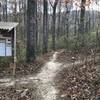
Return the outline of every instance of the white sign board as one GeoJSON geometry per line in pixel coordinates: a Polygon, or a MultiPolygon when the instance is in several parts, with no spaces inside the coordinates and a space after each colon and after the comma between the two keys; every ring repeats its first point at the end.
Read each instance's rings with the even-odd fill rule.
{"type": "Polygon", "coordinates": [[[6,40],[0,40],[0,56],[12,56],[12,48],[11,41],[9,41],[5,39],[6,40]]]}

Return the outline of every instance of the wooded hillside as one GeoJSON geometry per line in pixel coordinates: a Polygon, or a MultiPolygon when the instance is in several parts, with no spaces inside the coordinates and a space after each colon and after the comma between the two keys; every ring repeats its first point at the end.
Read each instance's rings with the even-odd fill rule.
{"type": "Polygon", "coordinates": [[[0,22],[4,24],[0,26],[0,100],[100,100],[100,0],[0,0],[0,22]],[[8,25],[3,25],[8,22],[8,25]]]}

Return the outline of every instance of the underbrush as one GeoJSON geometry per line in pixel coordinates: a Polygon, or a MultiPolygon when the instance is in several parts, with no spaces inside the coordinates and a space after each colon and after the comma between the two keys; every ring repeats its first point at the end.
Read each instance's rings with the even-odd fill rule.
{"type": "Polygon", "coordinates": [[[0,57],[0,67],[2,63],[8,63],[13,61],[13,58],[11,57],[0,57]]]}
{"type": "Polygon", "coordinates": [[[45,62],[44,59],[40,58],[37,58],[34,62],[28,63],[24,62],[20,62],[17,64],[16,75],[27,75],[34,74],[38,73],[41,69],[45,62]]]}
{"type": "Polygon", "coordinates": [[[59,97],[60,99],[58,100],[68,100],[66,99],[71,100],[100,100],[100,62],[98,62],[94,64],[93,61],[89,61],[91,62],[87,62],[87,64],[78,64],[67,67],[67,63],[66,66],[63,70],[58,73],[55,79],[56,79],[57,87],[60,91],[59,92],[59,97]]]}
{"type": "MultiPolygon", "coordinates": [[[[28,63],[24,61],[20,61],[16,63],[18,64],[15,65],[17,65],[16,70],[16,76],[22,75],[26,75],[35,74],[39,72],[43,66],[50,58],[53,53],[54,52],[51,52],[43,55],[41,55],[36,58],[37,59],[32,62],[28,63]]],[[[10,75],[11,77],[12,73],[12,68],[10,68],[9,64],[13,61],[12,58],[4,58],[0,59],[0,74],[1,78],[3,76],[9,76],[10,75]]]]}
{"type": "Polygon", "coordinates": [[[41,96],[39,95],[37,91],[37,87],[35,83],[31,83],[33,84],[23,85],[23,84],[20,86],[18,86],[14,87],[16,86],[7,87],[3,88],[5,87],[0,87],[0,100],[41,100],[41,96]]]}
{"type": "MultiPolygon", "coordinates": [[[[13,61],[13,58],[12,57],[0,57],[0,76],[3,76],[6,75],[6,73],[8,73],[9,65],[13,61]]],[[[8,74],[7,75],[8,75],[8,74]]]]}

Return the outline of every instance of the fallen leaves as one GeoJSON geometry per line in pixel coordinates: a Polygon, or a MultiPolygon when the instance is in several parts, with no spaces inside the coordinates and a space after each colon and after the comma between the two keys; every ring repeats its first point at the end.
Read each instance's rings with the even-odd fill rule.
{"type": "Polygon", "coordinates": [[[35,97],[36,95],[35,94],[36,94],[35,92],[37,91],[35,89],[34,87],[28,88],[26,87],[26,88],[21,87],[19,91],[17,87],[7,87],[7,88],[2,88],[2,89],[0,89],[0,100],[34,100],[35,97]],[[34,94],[33,94],[34,93],[34,94]],[[35,96],[34,95],[35,95],[35,96]]]}
{"type": "MultiPolygon", "coordinates": [[[[98,95],[100,95],[100,89],[97,88],[100,88],[100,87],[97,86],[100,86],[100,78],[97,74],[97,69],[100,69],[100,65],[99,65],[100,63],[98,63],[94,65],[93,61],[89,61],[91,62],[87,62],[87,64],[83,63],[85,64],[79,64],[79,65],[77,64],[73,66],[72,65],[68,67],[67,68],[67,63],[65,68],[64,66],[64,69],[58,73],[55,79],[57,81],[55,81],[57,84],[58,89],[60,90],[59,95],[62,97],[60,98],[65,98],[65,100],[69,97],[70,99],[68,100],[99,100],[98,97],[99,99],[98,95]],[[99,67],[96,67],[97,66],[99,67]]],[[[65,56],[63,57],[62,54],[60,59],[62,59],[62,62],[64,57],[64,62],[65,60],[65,56]]],[[[63,53],[63,55],[66,55],[66,54],[63,53]]],[[[66,60],[67,62],[67,59],[66,60]]]]}
{"type": "MultiPolygon", "coordinates": [[[[40,56],[38,56],[36,60],[30,63],[27,63],[23,61],[22,62],[18,62],[17,65],[16,72],[16,76],[21,75],[26,75],[35,74],[40,71],[45,62],[48,61],[53,53],[54,52],[51,52],[40,56]]],[[[9,62],[3,62],[1,63],[0,61],[0,77],[2,77],[12,75],[12,71],[9,67],[9,62]]]]}

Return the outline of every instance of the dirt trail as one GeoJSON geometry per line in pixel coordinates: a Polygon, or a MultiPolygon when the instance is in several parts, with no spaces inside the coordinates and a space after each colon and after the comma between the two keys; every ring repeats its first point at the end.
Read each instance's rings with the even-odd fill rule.
{"type": "MultiPolygon", "coordinates": [[[[57,56],[60,52],[55,52],[51,58],[50,61],[47,62],[43,67],[39,73],[38,72],[36,76],[32,75],[28,76],[26,76],[19,78],[14,79],[12,78],[6,78],[0,79],[0,87],[4,87],[17,86],[25,85],[26,86],[36,87],[36,94],[39,99],[35,99],[38,100],[57,100],[57,96],[58,92],[59,92],[55,86],[55,81],[54,79],[57,73],[59,73],[59,71],[60,71],[65,67],[69,67],[73,66],[73,63],[70,62],[65,64],[60,63],[56,62],[57,56]]],[[[82,63],[81,61],[77,61],[76,60],[75,65],[79,64],[83,64],[82,63]]],[[[91,61],[91,59],[88,59],[88,61],[91,61]]]]}
{"type": "Polygon", "coordinates": [[[61,63],[56,62],[57,54],[59,52],[55,52],[53,56],[53,59],[52,57],[50,61],[46,63],[41,72],[37,75],[37,79],[40,79],[40,84],[38,85],[38,89],[40,92],[43,98],[43,100],[56,100],[56,97],[58,92],[55,88],[54,78],[59,70],[61,68],[59,68],[61,65],[61,63]]]}
{"type": "Polygon", "coordinates": [[[56,88],[55,87],[54,78],[60,69],[60,66],[63,64],[56,62],[56,60],[58,52],[56,52],[52,55],[54,56],[50,59],[51,60],[47,62],[41,70],[40,73],[39,73],[35,76],[27,76],[20,78],[17,79],[7,78],[0,79],[0,87],[7,87],[14,86],[16,83],[16,87],[18,85],[22,85],[27,84],[27,85],[31,83],[31,84],[34,83],[36,84],[37,88],[37,95],[41,96],[42,98],[39,100],[56,100],[57,94],[58,92],[56,88]]]}

